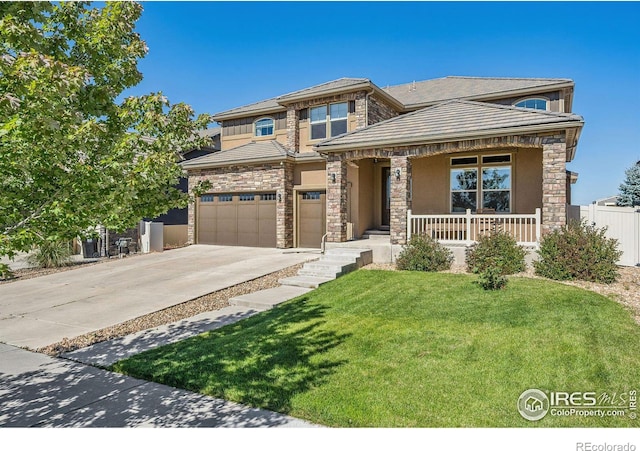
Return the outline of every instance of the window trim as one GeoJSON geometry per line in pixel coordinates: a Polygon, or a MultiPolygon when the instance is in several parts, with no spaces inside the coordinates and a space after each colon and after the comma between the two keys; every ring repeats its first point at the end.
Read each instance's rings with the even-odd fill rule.
{"type": "Polygon", "coordinates": [[[522,108],[533,109],[540,111],[550,111],[550,99],[542,96],[537,96],[533,97],[525,97],[517,100],[511,105],[518,108],[522,108]],[[521,107],[517,106],[517,104],[524,102],[530,100],[541,100],[545,102],[545,104],[546,108],[544,110],[535,108],[521,107]]]}
{"type": "Polygon", "coordinates": [[[308,113],[309,129],[308,135],[309,137],[309,141],[319,141],[329,139],[335,137],[331,135],[331,128],[332,122],[339,120],[340,121],[346,121],[347,130],[345,133],[349,133],[349,100],[343,100],[345,101],[332,102],[324,104],[314,105],[308,107],[309,111],[308,113]],[[330,109],[331,105],[336,105],[339,104],[346,104],[346,117],[334,120],[331,119],[330,109]],[[312,125],[325,123],[325,138],[312,138],[312,125]],[[324,122],[320,120],[316,121],[312,121],[312,117],[311,110],[315,108],[319,108],[324,106],[326,114],[324,122]]]}
{"type": "Polygon", "coordinates": [[[449,178],[448,182],[449,202],[449,210],[450,214],[464,214],[464,212],[453,212],[452,192],[476,192],[476,211],[483,208],[484,203],[483,172],[484,168],[497,168],[506,167],[510,168],[510,172],[509,189],[499,190],[487,190],[488,192],[505,191],[509,191],[509,211],[501,212],[496,211],[495,214],[512,214],[514,203],[514,153],[491,153],[485,154],[462,156],[458,155],[449,157],[449,178]],[[459,170],[461,169],[475,169],[477,174],[477,185],[476,190],[452,190],[451,185],[451,175],[453,170],[459,170]],[[509,156],[509,162],[497,162],[483,163],[483,157],[490,157],[509,156]],[[456,165],[451,164],[454,158],[473,158],[477,158],[477,163],[473,163],[456,165]]]}
{"type": "Polygon", "coordinates": [[[276,122],[274,118],[269,116],[265,116],[256,119],[253,124],[253,136],[257,138],[262,138],[275,135],[276,127],[276,122]],[[272,132],[269,134],[257,135],[258,123],[259,122],[263,120],[268,120],[266,119],[271,120],[271,122],[272,132]]]}

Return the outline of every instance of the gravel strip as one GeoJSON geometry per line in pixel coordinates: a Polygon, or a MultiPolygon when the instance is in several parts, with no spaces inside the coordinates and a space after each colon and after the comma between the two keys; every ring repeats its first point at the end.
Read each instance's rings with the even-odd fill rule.
{"type": "MultiPolygon", "coordinates": [[[[623,267],[619,267],[619,277],[617,281],[611,284],[605,284],[582,281],[560,281],[559,283],[578,287],[595,292],[610,298],[618,302],[627,308],[631,313],[637,323],[640,324],[640,267],[623,267]]],[[[373,270],[397,270],[394,264],[370,264],[363,268],[373,270]]],[[[466,273],[466,266],[454,265],[451,269],[443,272],[457,274],[462,273],[466,273]]],[[[525,272],[512,276],[515,277],[526,277],[544,279],[535,275],[532,268],[528,268],[525,272]]]]}
{"type": "Polygon", "coordinates": [[[304,263],[301,263],[266,275],[258,278],[223,289],[171,307],[112,326],[79,336],[70,339],[66,338],[61,341],[35,350],[37,351],[52,356],[86,347],[96,343],[122,337],[133,333],[178,321],[205,312],[214,311],[229,306],[229,298],[279,286],[278,279],[295,276],[304,263]]]}

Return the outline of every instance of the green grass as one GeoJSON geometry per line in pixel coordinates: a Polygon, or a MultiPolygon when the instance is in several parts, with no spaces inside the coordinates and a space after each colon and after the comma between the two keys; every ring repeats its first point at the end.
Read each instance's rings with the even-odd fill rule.
{"type": "Polygon", "coordinates": [[[638,426],[637,422],[626,418],[547,417],[535,423],[523,419],[516,410],[518,396],[528,388],[555,391],[605,391],[609,393],[640,388],[640,329],[620,305],[600,295],[577,288],[538,279],[512,278],[504,291],[483,291],[470,275],[407,272],[357,271],[277,308],[235,324],[118,362],[111,369],[133,376],[287,414],[325,425],[344,427],[557,427],[638,426]]]}

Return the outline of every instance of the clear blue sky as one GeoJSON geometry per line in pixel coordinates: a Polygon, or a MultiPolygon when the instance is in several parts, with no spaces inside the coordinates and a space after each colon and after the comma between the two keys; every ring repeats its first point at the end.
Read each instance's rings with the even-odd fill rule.
{"type": "Polygon", "coordinates": [[[280,2],[143,2],[144,10],[137,29],[150,48],[149,55],[139,64],[145,79],[129,92],[134,95],[161,90],[173,103],[187,102],[199,113],[215,113],[341,77],[366,77],[381,87],[451,75],[513,77],[557,77],[574,79],[576,85],[573,111],[585,117],[585,124],[575,159],[567,168],[581,174],[574,188],[573,204],[584,204],[616,193],[626,170],[640,157],[640,3],[545,2],[537,3],[511,2],[486,3],[382,2],[280,2]]]}

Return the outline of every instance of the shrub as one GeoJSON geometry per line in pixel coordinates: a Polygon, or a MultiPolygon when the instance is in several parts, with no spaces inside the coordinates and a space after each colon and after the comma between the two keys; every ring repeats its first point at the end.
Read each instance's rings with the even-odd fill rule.
{"type": "Polygon", "coordinates": [[[15,276],[14,275],[8,264],[4,263],[0,263],[0,280],[6,280],[11,279],[15,276]]]}
{"type": "Polygon", "coordinates": [[[499,268],[495,267],[489,267],[480,272],[479,277],[477,282],[483,289],[488,290],[496,290],[501,289],[505,287],[507,283],[507,279],[501,272],[499,268]]]}
{"type": "Polygon", "coordinates": [[[525,270],[525,259],[526,251],[520,246],[518,246],[516,241],[509,233],[499,232],[493,232],[489,235],[482,235],[477,242],[468,248],[466,254],[466,262],[468,271],[477,274],[495,268],[500,276],[518,273],[525,270]]]}
{"type": "Polygon", "coordinates": [[[576,279],[595,282],[612,283],[617,279],[618,275],[617,261],[623,253],[618,249],[618,241],[605,236],[606,228],[599,229],[594,226],[588,225],[583,221],[570,221],[568,224],[546,235],[543,239],[538,253],[540,258],[534,264],[536,274],[555,280],[569,280],[576,279]]]}
{"type": "Polygon", "coordinates": [[[28,262],[33,265],[43,268],[50,268],[66,266],[70,264],[71,251],[68,243],[59,241],[45,241],[30,254],[28,258],[28,262]]]}
{"type": "Polygon", "coordinates": [[[398,257],[396,264],[397,268],[401,270],[422,271],[432,272],[450,269],[453,259],[453,254],[446,248],[430,237],[425,235],[414,235],[403,249],[398,257]]]}

